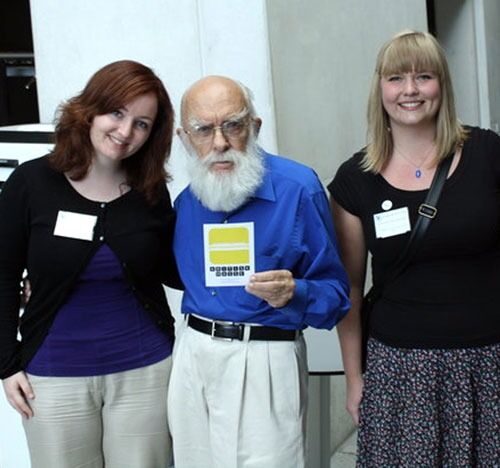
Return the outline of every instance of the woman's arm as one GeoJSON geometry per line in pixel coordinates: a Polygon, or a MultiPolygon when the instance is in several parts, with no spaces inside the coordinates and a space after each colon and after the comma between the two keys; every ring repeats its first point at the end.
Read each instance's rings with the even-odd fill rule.
{"type": "Polygon", "coordinates": [[[29,199],[27,185],[23,172],[18,168],[11,175],[3,186],[0,195],[0,378],[5,378],[20,371],[20,344],[17,339],[19,322],[20,300],[20,286],[24,269],[26,265],[28,238],[29,199]]]}
{"type": "Polygon", "coordinates": [[[346,379],[347,391],[346,408],[355,423],[359,425],[359,407],[362,395],[363,381],[361,365],[361,336],[360,309],[363,296],[366,268],[367,252],[361,220],[344,209],[332,199],[331,207],[339,245],[341,258],[348,275],[351,286],[350,298],[351,302],[351,309],[344,319],[336,326],[339,337],[346,379]]]}

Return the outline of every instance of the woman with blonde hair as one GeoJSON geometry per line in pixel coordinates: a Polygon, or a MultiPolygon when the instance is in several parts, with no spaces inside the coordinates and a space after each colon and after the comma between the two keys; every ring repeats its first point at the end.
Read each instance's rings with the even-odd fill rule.
{"type": "Polygon", "coordinates": [[[433,36],[425,32],[403,31],[384,44],[378,55],[368,106],[369,141],[366,147],[342,164],[329,187],[332,197],[332,208],[343,260],[350,278],[352,309],[338,327],[347,382],[347,409],[359,427],[358,446],[358,467],[424,466],[496,466],[500,464],[499,438],[500,410],[500,320],[496,294],[500,281],[500,137],[491,131],[462,125],[456,117],[451,79],[444,52],[433,36]],[[409,263],[392,278],[391,271],[405,249],[438,166],[449,156],[451,163],[437,206],[437,210],[409,263]],[[363,295],[368,251],[372,258],[373,285],[382,289],[370,313],[366,373],[362,372],[360,311],[363,295]]]}

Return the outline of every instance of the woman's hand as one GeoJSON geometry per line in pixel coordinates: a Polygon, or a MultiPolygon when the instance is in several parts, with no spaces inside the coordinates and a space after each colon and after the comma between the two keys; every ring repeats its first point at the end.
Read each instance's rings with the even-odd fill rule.
{"type": "Polygon", "coordinates": [[[359,411],[363,389],[363,379],[361,365],[362,358],[361,329],[360,313],[363,295],[366,271],[367,251],[361,219],[348,212],[333,200],[331,200],[333,219],[336,227],[341,257],[349,277],[351,288],[350,298],[351,302],[351,309],[337,326],[346,378],[346,388],[347,392],[346,403],[346,408],[356,425],[359,425],[359,411]]]}
{"type": "Polygon", "coordinates": [[[363,376],[353,378],[353,377],[346,379],[346,409],[352,418],[354,423],[359,426],[359,414],[360,404],[362,399],[363,383],[363,376]]]}
{"type": "Polygon", "coordinates": [[[11,406],[25,418],[28,419],[33,416],[33,410],[27,401],[35,398],[34,393],[25,373],[21,371],[7,378],[2,381],[6,396],[11,406]]]}

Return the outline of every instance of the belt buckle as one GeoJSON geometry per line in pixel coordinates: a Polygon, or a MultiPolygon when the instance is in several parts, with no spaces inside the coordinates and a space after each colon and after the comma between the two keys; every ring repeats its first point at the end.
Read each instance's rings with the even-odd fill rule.
{"type": "MultiPolygon", "coordinates": [[[[226,323],[217,321],[213,320],[215,321],[212,321],[211,334],[211,339],[216,340],[225,341],[229,342],[233,341],[233,338],[216,336],[215,333],[216,329],[216,325],[220,324],[223,325],[226,323]]],[[[228,324],[235,324],[232,322],[225,322],[228,324]]]]}
{"type": "Polygon", "coordinates": [[[418,211],[418,213],[422,216],[432,219],[436,216],[437,212],[437,208],[433,206],[423,203],[419,206],[418,211]]]}

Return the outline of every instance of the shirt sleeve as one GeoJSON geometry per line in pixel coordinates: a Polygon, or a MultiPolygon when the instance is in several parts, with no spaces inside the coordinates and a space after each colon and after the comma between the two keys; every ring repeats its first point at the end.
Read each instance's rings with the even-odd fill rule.
{"type": "Polygon", "coordinates": [[[343,163],[339,168],[334,178],[327,187],[332,197],[339,205],[350,213],[356,216],[360,216],[359,210],[358,191],[352,189],[355,187],[359,187],[360,185],[356,178],[360,171],[359,165],[362,155],[358,152],[354,157],[343,163]]]}
{"type": "Polygon", "coordinates": [[[304,196],[296,220],[296,235],[294,239],[301,254],[293,272],[296,286],[293,299],[284,307],[279,310],[300,328],[308,325],[317,328],[332,329],[350,308],[348,278],[339,258],[336,239],[328,202],[325,192],[321,190],[312,196],[304,196]]]}
{"type": "Polygon", "coordinates": [[[17,338],[20,304],[20,284],[25,266],[28,241],[29,221],[28,192],[24,177],[20,170],[15,170],[3,186],[0,195],[0,378],[5,378],[21,370],[19,366],[20,358],[20,344],[17,338]]]}

